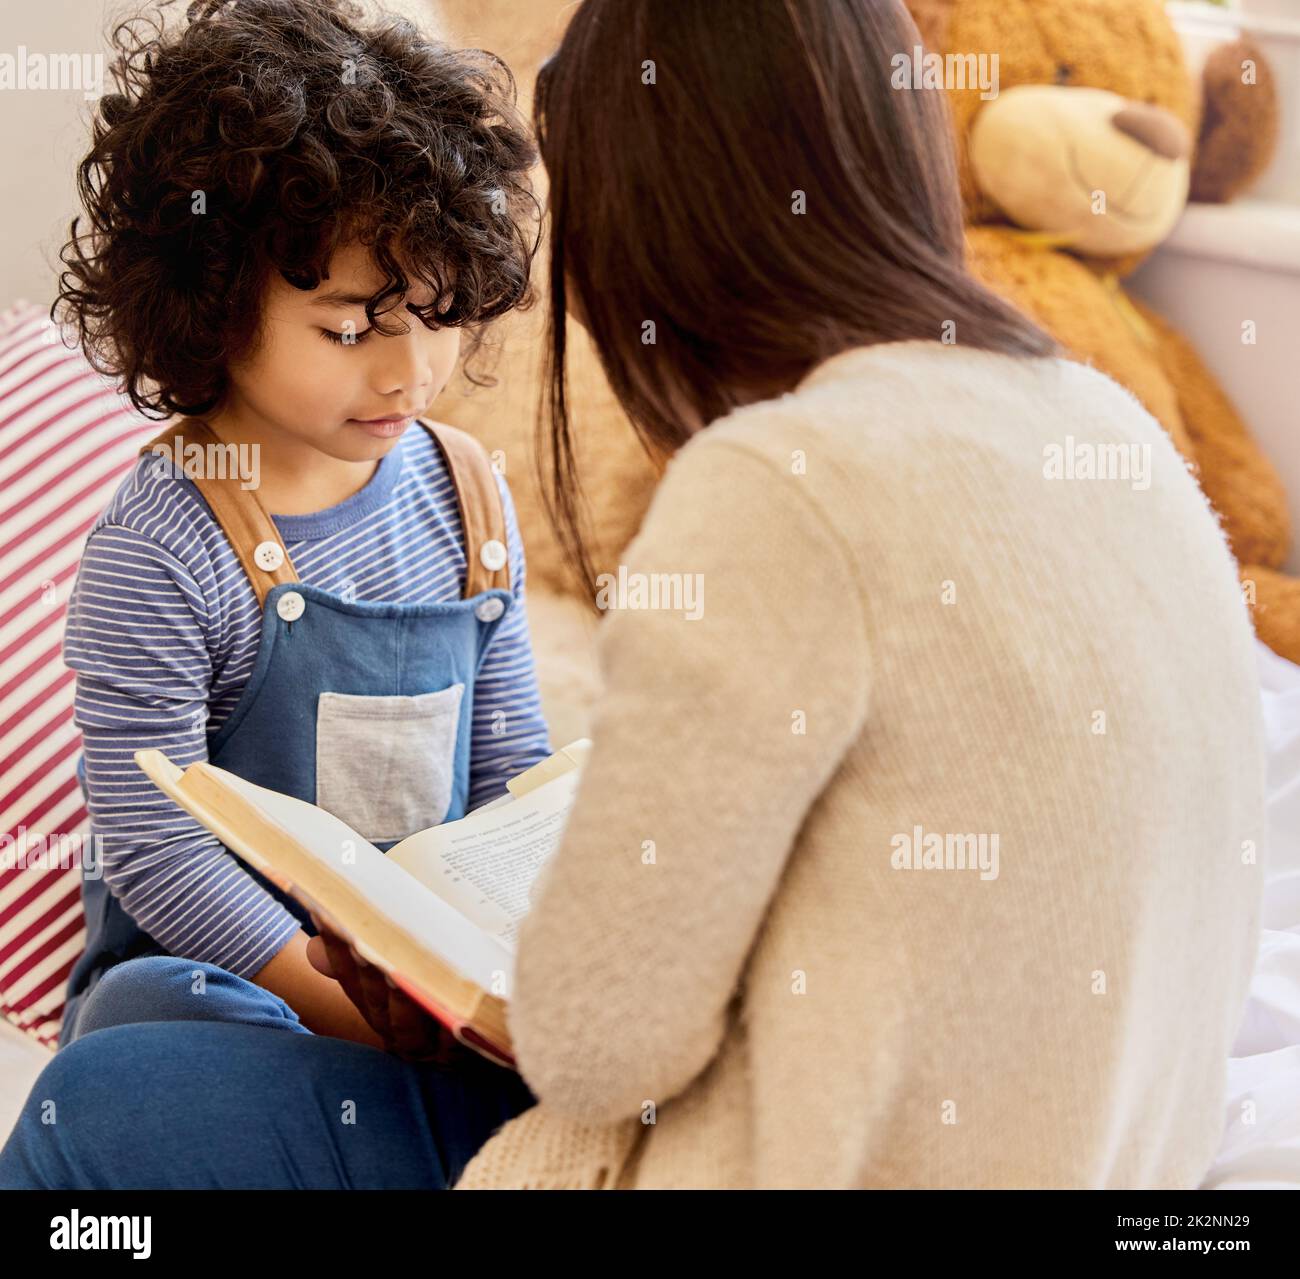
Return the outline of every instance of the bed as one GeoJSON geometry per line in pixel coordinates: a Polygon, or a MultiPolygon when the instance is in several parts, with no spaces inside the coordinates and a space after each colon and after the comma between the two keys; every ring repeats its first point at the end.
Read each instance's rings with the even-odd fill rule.
{"type": "Polygon", "coordinates": [[[1268,776],[1269,845],[1265,860],[1265,886],[1260,951],[1246,1009],[1229,1064],[1224,1137],[1217,1158],[1202,1186],[1207,1189],[1300,1188],[1300,668],[1257,644],[1264,713],[1269,747],[1268,776]]]}

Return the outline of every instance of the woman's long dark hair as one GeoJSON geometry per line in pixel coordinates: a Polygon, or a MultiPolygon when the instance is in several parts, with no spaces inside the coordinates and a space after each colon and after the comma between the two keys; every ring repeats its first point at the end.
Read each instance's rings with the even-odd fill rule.
{"type": "Polygon", "coordinates": [[[611,386],[651,456],[671,453],[697,429],[742,403],[792,388],[820,360],[854,346],[910,339],[950,339],[961,345],[1026,356],[1056,353],[1052,339],[966,272],[957,168],[945,98],[939,89],[891,88],[892,56],[911,53],[921,39],[901,0],[582,0],[559,47],[538,73],[533,116],[550,183],[550,305],[543,419],[549,418],[550,484],[543,484],[552,523],[571,563],[587,586],[593,579],[580,520],[565,378],[567,287],[593,341],[611,386]]]}

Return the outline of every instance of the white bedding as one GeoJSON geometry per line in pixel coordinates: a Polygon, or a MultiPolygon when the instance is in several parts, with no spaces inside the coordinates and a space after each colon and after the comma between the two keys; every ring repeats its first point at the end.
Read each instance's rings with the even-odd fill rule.
{"type": "MultiPolygon", "coordinates": [[[[1204,1188],[1300,1188],[1300,668],[1258,646],[1269,747],[1269,791],[1270,845],[1266,855],[1266,883],[1260,956],[1243,1022],[1229,1063],[1225,1137],[1220,1153],[1203,1184],[1204,1188]]],[[[6,1136],[49,1052],[0,1022],[0,1133],[6,1136]]]]}
{"type": "Polygon", "coordinates": [[[1257,644],[1269,749],[1268,791],[1269,843],[1265,858],[1265,888],[1259,958],[1247,1006],[1229,1064],[1225,1137],[1218,1156],[1203,1184],[1204,1188],[1300,1188],[1300,668],[1257,644]]]}

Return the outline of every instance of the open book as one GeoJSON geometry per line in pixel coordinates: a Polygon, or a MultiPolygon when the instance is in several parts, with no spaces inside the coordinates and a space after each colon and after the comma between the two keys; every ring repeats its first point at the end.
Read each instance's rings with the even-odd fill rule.
{"type": "Polygon", "coordinates": [[[529,893],[545,861],[558,845],[591,742],[582,737],[509,781],[506,794],[459,819],[412,834],[383,853],[337,817],[314,805],[256,785],[207,762],[195,762],[182,771],[157,749],[137,750],[133,758],[152,781],[246,862],[318,916],[468,1046],[502,1065],[515,1066],[504,1010],[512,987],[517,926],[529,908],[529,893]]]}

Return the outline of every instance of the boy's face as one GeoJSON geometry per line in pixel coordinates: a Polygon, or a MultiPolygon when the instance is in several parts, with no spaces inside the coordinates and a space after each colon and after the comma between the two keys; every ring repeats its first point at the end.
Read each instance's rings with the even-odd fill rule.
{"type": "Polygon", "coordinates": [[[460,345],[459,328],[430,329],[404,307],[433,301],[430,288],[418,282],[399,303],[389,301],[382,315],[387,326],[399,319],[409,325],[409,332],[387,336],[369,327],[363,303],[384,283],[366,248],[354,244],[336,252],[329,264],[329,277],[310,293],[293,287],[274,272],[263,302],[263,340],[253,356],[230,367],[232,390],[227,411],[250,429],[267,436],[282,433],[343,461],[363,461],[382,457],[444,387],[455,367],[460,345]]]}

